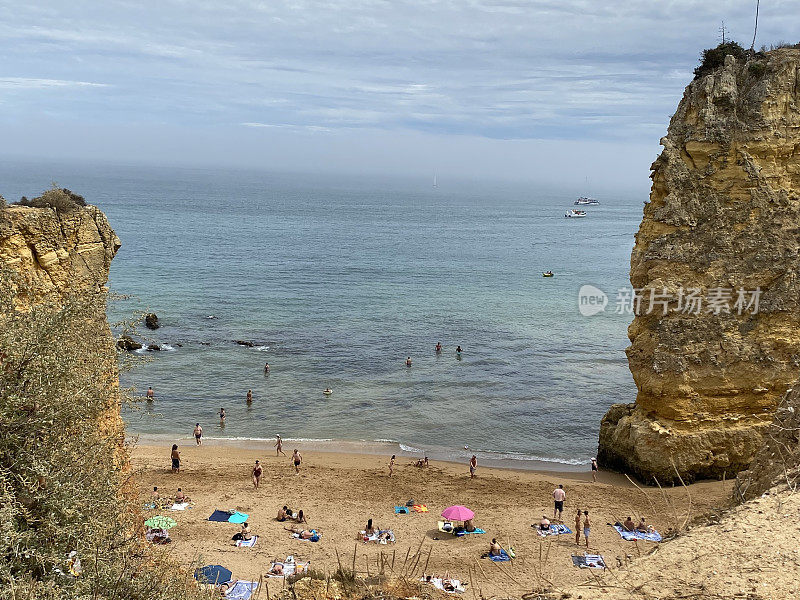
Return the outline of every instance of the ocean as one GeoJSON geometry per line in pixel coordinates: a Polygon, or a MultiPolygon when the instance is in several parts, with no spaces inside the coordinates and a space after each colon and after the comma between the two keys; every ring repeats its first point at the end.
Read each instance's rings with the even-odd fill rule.
{"type": "Polygon", "coordinates": [[[628,284],[630,253],[642,210],[642,196],[624,192],[603,194],[583,219],[565,219],[579,188],[547,189],[529,185],[467,182],[413,178],[375,178],[162,167],[5,163],[0,168],[0,192],[10,201],[40,193],[53,179],[102,208],[123,243],[111,269],[110,289],[125,298],[111,302],[108,316],[113,323],[150,310],[158,314],[162,327],[152,332],[140,327],[138,332],[164,349],[140,354],[147,359],[122,375],[122,385],[141,395],[152,385],[157,399],[124,412],[130,430],[162,441],[186,440],[198,421],[208,436],[260,443],[280,433],[284,439],[385,452],[464,461],[475,452],[481,461],[523,467],[582,468],[595,453],[600,419],[612,402],[633,402],[636,392],[624,352],[630,315],[614,313],[614,293],[628,284]],[[595,316],[580,316],[577,290],[587,283],[610,294],[607,310],[595,316]],[[217,415],[222,406],[228,415],[223,426],[217,415]],[[244,403],[247,390],[253,390],[252,406],[244,403]]]}

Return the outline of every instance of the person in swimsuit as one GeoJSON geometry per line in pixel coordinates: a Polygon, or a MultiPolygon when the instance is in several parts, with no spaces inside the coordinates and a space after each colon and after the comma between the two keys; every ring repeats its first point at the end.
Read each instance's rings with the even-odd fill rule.
{"type": "Polygon", "coordinates": [[[440,342],[437,342],[436,346],[435,347],[435,352],[438,354],[442,352],[442,346],[440,342]]]}
{"type": "Polygon", "coordinates": [[[393,474],[393,469],[396,457],[397,456],[393,454],[390,460],[388,466],[389,474],[390,478],[393,474]]]}
{"type": "Polygon", "coordinates": [[[294,520],[299,524],[305,523],[308,524],[307,520],[304,514],[304,513],[303,509],[299,510],[295,519],[294,520]]]}
{"type": "Polygon", "coordinates": [[[622,527],[625,531],[632,532],[636,529],[636,526],[634,522],[630,516],[629,515],[623,523],[622,522],[622,527]]]}
{"type": "Polygon", "coordinates": [[[554,502],[554,520],[558,519],[559,523],[561,520],[564,502],[566,495],[565,491],[563,489],[563,485],[559,485],[553,492],[554,502]]]}
{"type": "Polygon", "coordinates": [[[545,517],[547,516],[543,515],[541,520],[540,521],[539,527],[540,531],[545,532],[549,532],[550,528],[550,521],[545,517]]]}
{"type": "Polygon", "coordinates": [[[181,504],[190,502],[190,498],[183,493],[181,488],[178,488],[176,493],[174,499],[175,504],[181,504]]]}
{"type": "Polygon", "coordinates": [[[460,345],[458,345],[456,350],[457,354],[461,354],[462,353],[462,349],[460,345]]]}
{"type": "Polygon", "coordinates": [[[241,532],[234,535],[232,538],[234,541],[245,540],[250,540],[252,537],[251,531],[249,527],[249,522],[244,522],[241,528],[241,532]]]}
{"type": "Polygon", "coordinates": [[[302,461],[302,457],[297,449],[295,449],[292,456],[292,461],[294,465],[297,474],[299,474],[299,465],[300,467],[302,461]]]}
{"type": "Polygon", "coordinates": [[[597,481],[596,480],[598,469],[597,459],[593,457],[591,460],[591,472],[593,483],[597,481]]]}
{"type": "Polygon", "coordinates": [[[260,481],[263,471],[262,467],[259,460],[256,460],[253,468],[252,475],[253,484],[255,489],[259,488],[260,481]]]}
{"type": "Polygon", "coordinates": [[[278,512],[277,519],[279,522],[283,522],[287,520],[288,516],[288,509],[286,505],[284,505],[278,512]]]}
{"type": "Polygon", "coordinates": [[[146,398],[148,402],[154,400],[154,392],[152,388],[153,387],[148,387],[148,389],[146,393],[146,398]]]}
{"type": "Polygon", "coordinates": [[[492,556],[498,556],[502,554],[502,548],[495,538],[493,538],[490,545],[489,554],[492,556]]]}
{"type": "Polygon", "coordinates": [[[160,499],[160,495],[158,491],[158,487],[154,487],[151,496],[154,506],[158,506],[160,499]]]}
{"type": "Polygon", "coordinates": [[[285,457],[285,454],[282,449],[282,439],[280,435],[276,435],[276,442],[274,446],[276,447],[276,456],[280,455],[278,454],[283,454],[285,457]]]}
{"type": "Polygon", "coordinates": [[[219,416],[220,418],[221,423],[224,423],[226,416],[225,410],[224,408],[220,408],[219,416]]]}
{"type": "Polygon", "coordinates": [[[365,537],[370,537],[375,534],[376,531],[373,525],[373,520],[370,518],[367,523],[364,533],[365,537]]]}
{"type": "Polygon", "coordinates": [[[302,539],[309,539],[313,537],[317,534],[316,530],[306,530],[299,527],[284,527],[285,530],[289,531],[294,534],[296,534],[302,539]]]}
{"type": "Polygon", "coordinates": [[[196,445],[199,446],[202,444],[202,439],[203,430],[199,422],[197,422],[193,432],[196,440],[196,445]]]}
{"type": "Polygon", "coordinates": [[[281,563],[276,563],[269,569],[269,574],[273,575],[277,575],[279,576],[284,574],[284,565],[281,563]]]}
{"type": "Polygon", "coordinates": [[[584,511],[583,532],[585,540],[587,550],[589,546],[589,541],[591,525],[588,511],[584,511]]]}
{"type": "Polygon", "coordinates": [[[268,362],[266,362],[264,368],[264,372],[265,374],[269,374],[270,370],[270,366],[268,362]]]}
{"type": "Polygon", "coordinates": [[[406,359],[405,363],[407,367],[411,367],[412,365],[412,361],[410,357],[410,356],[406,359]]]}
{"type": "Polygon", "coordinates": [[[246,397],[246,402],[248,405],[252,404],[252,398],[253,400],[252,394],[252,390],[248,390],[246,397]]]}
{"type": "Polygon", "coordinates": [[[171,452],[171,456],[172,472],[175,473],[180,473],[180,461],[181,463],[180,454],[177,444],[173,444],[171,452]]]}
{"type": "Polygon", "coordinates": [[[639,524],[636,526],[635,530],[638,532],[644,533],[648,533],[649,529],[645,521],[645,517],[641,517],[639,524]]]}
{"type": "Polygon", "coordinates": [[[469,465],[470,475],[471,478],[475,478],[475,472],[477,468],[477,460],[476,455],[472,455],[469,465]]]}
{"type": "Polygon", "coordinates": [[[581,511],[578,507],[577,512],[575,519],[575,525],[576,545],[580,545],[580,540],[581,518],[581,511]]]}

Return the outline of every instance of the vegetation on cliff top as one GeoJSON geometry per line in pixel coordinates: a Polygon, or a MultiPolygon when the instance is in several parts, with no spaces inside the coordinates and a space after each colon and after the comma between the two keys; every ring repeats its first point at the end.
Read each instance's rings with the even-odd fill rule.
{"type": "Polygon", "coordinates": [[[69,212],[79,207],[86,206],[86,202],[83,196],[79,195],[66,188],[61,188],[53,181],[52,187],[44,192],[39,196],[32,199],[23,196],[16,204],[23,206],[39,208],[52,208],[59,212],[69,212]]]}
{"type": "Polygon", "coordinates": [[[45,300],[22,312],[18,307],[30,297],[18,276],[0,270],[0,597],[52,600],[67,598],[180,600],[206,597],[190,576],[170,562],[162,551],[144,542],[142,535],[143,522],[136,498],[126,487],[130,476],[122,424],[118,411],[119,397],[114,348],[107,333],[103,309],[106,300],[100,295],[75,294],[58,303],[45,300]],[[74,552],[81,564],[80,575],[70,574],[69,555],[74,552]]]}

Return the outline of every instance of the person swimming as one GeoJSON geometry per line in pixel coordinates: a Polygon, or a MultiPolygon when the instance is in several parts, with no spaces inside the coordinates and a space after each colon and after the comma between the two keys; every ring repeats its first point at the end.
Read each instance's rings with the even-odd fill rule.
{"type": "Polygon", "coordinates": [[[330,395],[333,393],[331,388],[330,387],[326,387],[326,388],[323,392],[324,395],[330,395]]]}

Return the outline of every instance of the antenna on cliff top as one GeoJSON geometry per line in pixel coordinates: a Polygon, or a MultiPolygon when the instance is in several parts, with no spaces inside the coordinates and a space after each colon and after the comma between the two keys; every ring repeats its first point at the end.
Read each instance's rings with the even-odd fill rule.
{"type": "Polygon", "coordinates": [[[760,0],[757,0],[757,2],[755,18],[754,33],[753,38],[751,45],[750,50],[753,50],[756,39],[758,20],[759,10],[760,0]]]}
{"type": "Polygon", "coordinates": [[[726,34],[728,30],[726,29],[725,24],[723,19],[720,29],[721,34],[722,44],[726,44],[726,34]]]}

